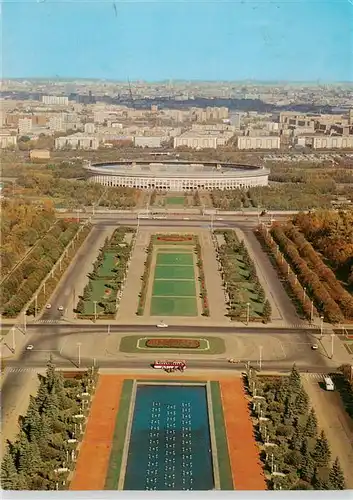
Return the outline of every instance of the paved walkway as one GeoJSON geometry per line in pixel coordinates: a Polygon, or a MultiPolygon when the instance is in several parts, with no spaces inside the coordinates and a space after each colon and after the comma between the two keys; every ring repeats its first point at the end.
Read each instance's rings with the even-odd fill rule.
{"type": "Polygon", "coordinates": [[[320,387],[318,378],[311,375],[302,375],[302,378],[304,387],[310,398],[312,406],[314,407],[318,420],[319,427],[324,430],[329,441],[332,453],[333,460],[338,456],[345,475],[348,490],[353,488],[353,423],[347,414],[342,404],[341,398],[338,392],[329,392],[320,387]]]}
{"type": "Polygon", "coordinates": [[[210,231],[203,231],[200,235],[201,248],[206,287],[210,311],[210,319],[213,321],[221,321],[223,322],[229,320],[226,316],[227,310],[223,285],[218,265],[217,257],[210,231]]]}
{"type": "MultiPolygon", "coordinates": [[[[2,401],[1,410],[1,450],[0,450],[2,457],[6,447],[7,440],[13,441],[16,437],[19,430],[18,421],[19,416],[26,414],[31,395],[35,396],[39,387],[38,370],[25,372],[20,378],[17,385],[13,387],[11,396],[2,401]]],[[[6,380],[5,376],[3,382],[6,380]]]]}
{"type": "Polygon", "coordinates": [[[140,230],[137,234],[134,247],[131,258],[125,286],[121,299],[116,319],[120,323],[125,323],[128,321],[135,322],[139,318],[136,314],[138,308],[139,296],[141,289],[142,282],[141,278],[143,275],[147,256],[146,249],[149,243],[150,235],[147,231],[140,230]]]}
{"type": "Polygon", "coordinates": [[[270,302],[273,309],[273,319],[284,321],[289,324],[300,324],[302,321],[297,314],[295,307],[286,292],[272,264],[252,231],[243,231],[236,229],[238,236],[244,240],[250,256],[255,265],[259,279],[265,291],[266,296],[270,302]]]}

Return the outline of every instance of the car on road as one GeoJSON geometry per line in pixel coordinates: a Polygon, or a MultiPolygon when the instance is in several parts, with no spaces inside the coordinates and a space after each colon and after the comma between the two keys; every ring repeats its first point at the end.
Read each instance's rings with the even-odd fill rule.
{"type": "Polygon", "coordinates": [[[51,304],[48,303],[46,306],[46,309],[51,309],[51,304]]]}
{"type": "Polygon", "coordinates": [[[63,306],[59,306],[58,309],[59,311],[63,311],[64,309],[64,307],[63,306]]]}
{"type": "Polygon", "coordinates": [[[318,349],[318,345],[317,344],[313,344],[311,347],[312,350],[317,350],[318,349]]]}
{"type": "Polygon", "coordinates": [[[167,328],[168,326],[167,324],[162,321],[163,322],[158,323],[156,326],[159,328],[167,328]]]}
{"type": "Polygon", "coordinates": [[[27,344],[26,350],[33,350],[34,346],[30,344],[28,346],[27,344]]]}

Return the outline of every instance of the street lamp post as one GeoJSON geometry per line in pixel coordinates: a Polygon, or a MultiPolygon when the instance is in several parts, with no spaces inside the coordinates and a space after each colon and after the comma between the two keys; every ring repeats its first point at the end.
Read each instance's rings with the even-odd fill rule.
{"type": "Polygon", "coordinates": [[[36,293],[35,298],[35,306],[34,315],[36,318],[38,306],[38,296],[36,293]]]}
{"type": "Polygon", "coordinates": [[[77,343],[78,353],[78,366],[80,369],[81,361],[81,344],[82,346],[81,342],[79,342],[77,343]]]}
{"type": "Polygon", "coordinates": [[[247,312],[246,323],[247,327],[249,325],[250,315],[250,304],[248,301],[246,305],[247,307],[247,312]]]}
{"type": "Polygon", "coordinates": [[[26,333],[27,326],[26,317],[26,312],[25,310],[23,314],[24,320],[24,332],[26,333]]]}
{"type": "Polygon", "coordinates": [[[303,302],[305,305],[306,295],[306,288],[304,285],[303,290],[303,302]]]}
{"type": "Polygon", "coordinates": [[[13,325],[12,330],[12,340],[13,348],[12,346],[13,352],[15,352],[16,346],[15,332],[15,328],[13,325]]]}
{"type": "Polygon", "coordinates": [[[320,318],[320,340],[322,339],[323,335],[323,324],[324,316],[321,315],[320,318]]]}
{"type": "Polygon", "coordinates": [[[310,320],[311,325],[313,323],[314,309],[314,305],[312,301],[311,303],[311,307],[310,320]]]}
{"type": "Polygon", "coordinates": [[[259,367],[260,371],[262,367],[262,352],[263,346],[259,346],[259,367]]]}
{"type": "Polygon", "coordinates": [[[94,319],[96,322],[97,318],[97,301],[93,301],[94,307],[94,319]]]}
{"type": "Polygon", "coordinates": [[[334,339],[335,335],[333,332],[331,335],[331,359],[333,358],[334,352],[334,339]]]}

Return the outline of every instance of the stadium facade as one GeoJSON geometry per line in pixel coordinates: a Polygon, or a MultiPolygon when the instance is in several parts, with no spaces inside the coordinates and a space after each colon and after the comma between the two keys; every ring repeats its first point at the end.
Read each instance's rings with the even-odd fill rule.
{"type": "Polygon", "coordinates": [[[207,190],[227,190],[268,185],[269,170],[263,167],[239,164],[229,164],[214,162],[190,162],[173,160],[160,162],[140,161],[127,161],[116,163],[87,164],[86,168],[93,174],[89,181],[113,187],[128,187],[149,190],[182,191],[207,190]]]}

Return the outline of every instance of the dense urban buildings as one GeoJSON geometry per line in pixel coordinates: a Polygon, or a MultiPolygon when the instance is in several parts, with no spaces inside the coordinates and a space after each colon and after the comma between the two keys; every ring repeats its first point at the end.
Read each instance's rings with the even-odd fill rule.
{"type": "Polygon", "coordinates": [[[129,86],[123,83],[75,82],[70,84],[70,89],[76,89],[75,93],[68,93],[69,86],[64,83],[5,81],[0,95],[7,98],[2,100],[1,123],[1,148],[16,148],[19,140],[26,138],[35,143],[41,135],[53,138],[52,147],[56,149],[81,149],[92,150],[128,145],[138,148],[186,148],[197,150],[229,147],[234,150],[245,151],[288,150],[295,148],[344,150],[353,148],[353,99],[348,87],[343,85],[321,88],[294,85],[226,84],[173,82],[159,85],[136,82],[129,86]],[[311,111],[288,111],[282,108],[289,106],[313,107],[309,102],[320,103],[325,96],[325,106],[311,111]],[[233,109],[233,103],[236,99],[240,109],[233,109]],[[112,98],[116,90],[119,94],[119,100],[112,98]],[[162,104],[153,103],[153,99],[160,100],[162,104]],[[223,100],[228,106],[218,105],[223,100]]]}

